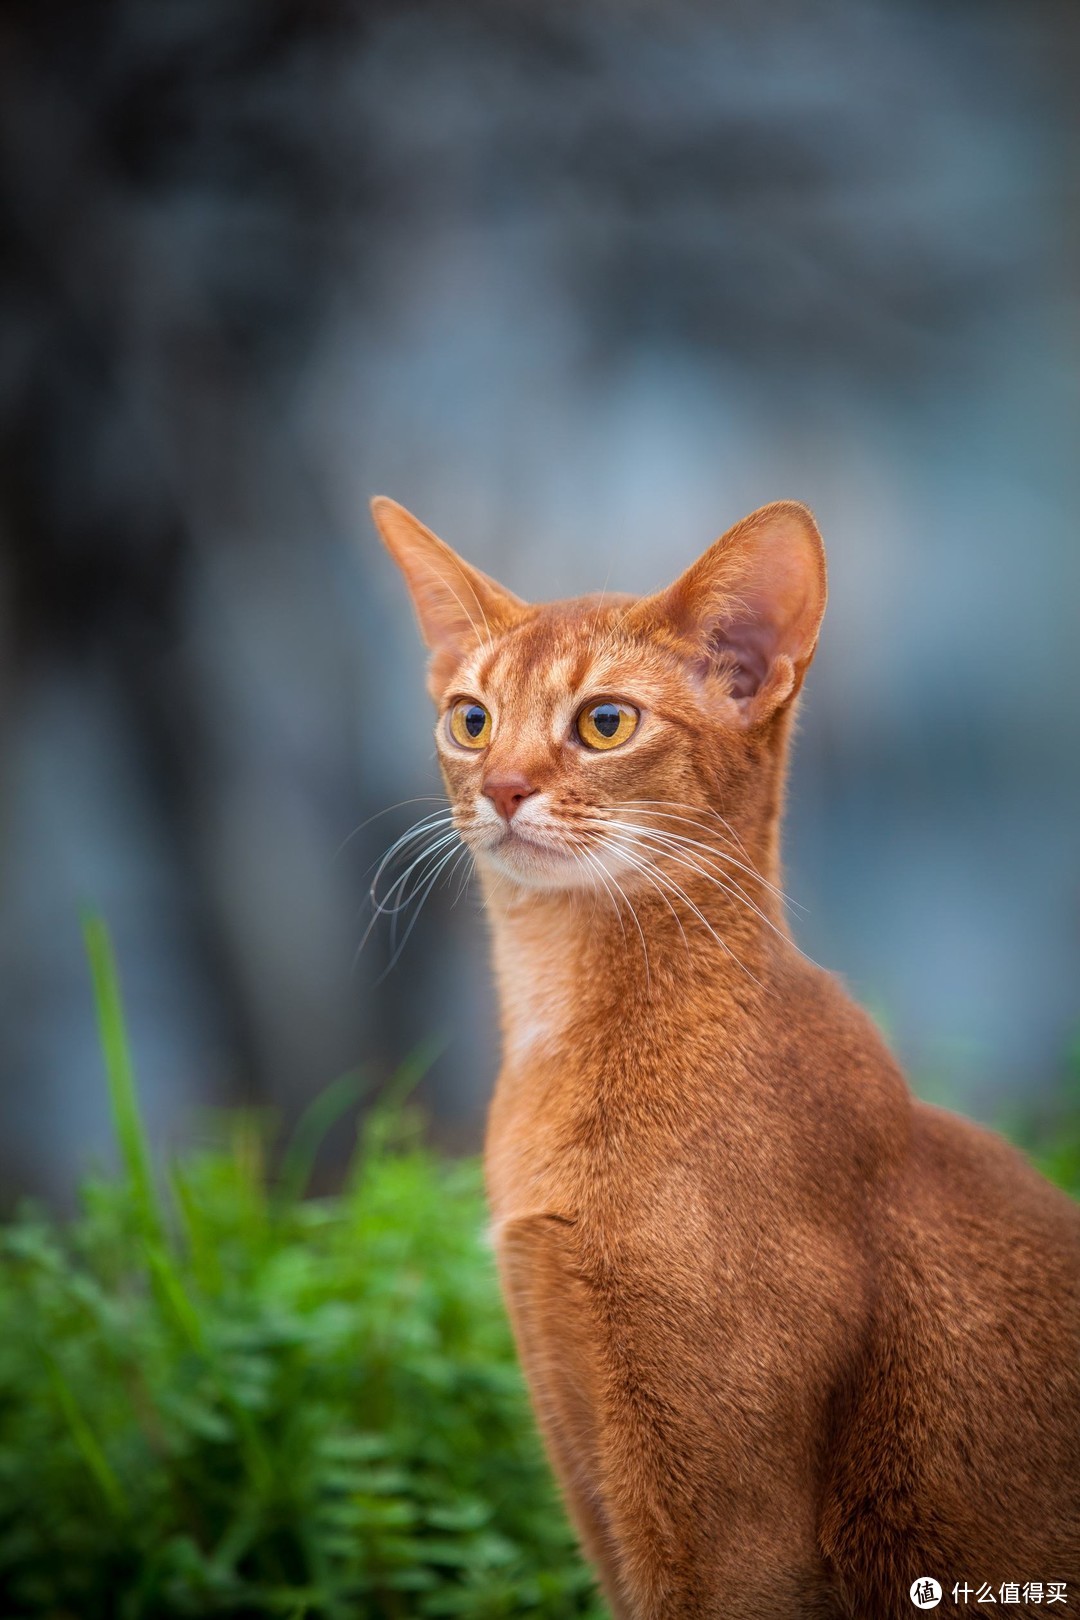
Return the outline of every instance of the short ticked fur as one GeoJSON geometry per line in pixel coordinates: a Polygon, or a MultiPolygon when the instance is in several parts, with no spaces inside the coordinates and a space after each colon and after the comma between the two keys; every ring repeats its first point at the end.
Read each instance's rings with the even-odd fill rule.
{"type": "Polygon", "coordinates": [[[793,502],[766,507],[737,525],[665,592],[642,600],[607,595],[529,606],[465,563],[398,505],[380,499],[375,520],[408,583],[428,647],[439,756],[459,833],[475,854],[485,890],[501,1004],[503,1063],[490,1116],[486,1161],[499,1271],[537,1415],[570,1511],[616,1617],[637,1620],[881,1620],[913,1614],[909,1584],[932,1575],[947,1589],[942,1611],[999,1614],[1001,1582],[1069,1581],[1068,1614],[1080,1607],[1080,1210],[994,1134],[914,1100],[874,1025],[831,976],[809,963],[791,942],[779,897],[778,827],[792,709],[813,652],[825,601],[824,551],[810,512],[793,502]],[[583,704],[618,699],[641,712],[636,732],[618,748],[590,750],[574,729],[583,704]],[[459,699],[490,712],[490,739],[479,750],[454,742],[445,713],[459,699]],[[953,1607],[952,1584],[991,1584],[997,1605],[953,1607]]]}

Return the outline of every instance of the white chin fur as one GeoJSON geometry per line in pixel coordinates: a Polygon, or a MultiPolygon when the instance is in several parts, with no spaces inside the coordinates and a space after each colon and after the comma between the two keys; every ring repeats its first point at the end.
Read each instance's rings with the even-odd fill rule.
{"type": "Polygon", "coordinates": [[[570,889],[591,889],[597,886],[596,875],[585,862],[555,848],[548,849],[520,841],[507,840],[495,847],[486,847],[476,852],[478,856],[493,872],[526,888],[547,890],[570,889]]]}
{"type": "Polygon", "coordinates": [[[604,885],[595,867],[598,858],[603,867],[605,879],[609,879],[624,864],[614,859],[610,850],[587,859],[559,837],[559,829],[548,824],[542,795],[537,795],[520,809],[509,829],[487,799],[479,799],[474,810],[475,819],[468,840],[477,857],[494,873],[526,889],[551,891],[570,890],[591,892],[604,890],[604,885]]]}

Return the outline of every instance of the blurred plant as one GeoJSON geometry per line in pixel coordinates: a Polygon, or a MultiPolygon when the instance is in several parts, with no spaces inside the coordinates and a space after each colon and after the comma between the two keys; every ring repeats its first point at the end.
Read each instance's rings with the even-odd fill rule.
{"type": "Polygon", "coordinates": [[[76,1218],[66,1225],[29,1208],[0,1234],[0,1613],[99,1620],[205,1615],[311,1617],[498,1616],[600,1617],[603,1612],[557,1503],[528,1413],[482,1230],[484,1212],[478,1164],[443,1160],[421,1144],[418,1119],[403,1100],[418,1064],[367,1115],[345,1189],[332,1199],[303,1197],[321,1128],[356,1098],[356,1083],[341,1083],[313,1107],[276,1174],[269,1173],[265,1133],[249,1118],[234,1119],[226,1145],[187,1153],[157,1182],[141,1124],[110,945],[101,922],[86,925],[121,1173],[87,1181],[76,1218]]]}
{"type": "Polygon", "coordinates": [[[1003,1122],[1003,1127],[1030,1155],[1043,1173],[1080,1199],[1080,1031],[1069,1047],[1060,1090],[1047,1106],[1037,1112],[1016,1116],[1003,1122]]]}
{"type": "MultiPolygon", "coordinates": [[[[482,1229],[484,1209],[478,1164],[441,1158],[425,1147],[406,1096],[424,1067],[419,1054],[366,1116],[344,1190],[332,1199],[304,1197],[322,1132],[358,1098],[357,1081],[343,1079],[314,1103],[273,1174],[265,1131],[250,1116],[233,1118],[225,1145],[186,1153],[158,1184],[143,1131],[110,945],[102,923],[91,919],[86,929],[121,1172],[86,1182],[78,1215],[67,1225],[29,1207],[0,1234],[0,1614],[54,1620],[161,1620],[216,1613],[240,1620],[400,1620],[407,1616],[602,1618],[604,1612],[560,1510],[531,1424],[482,1229]]],[[[1019,1132],[1045,1171],[1080,1196],[1080,1042],[1071,1054],[1071,1099],[1054,1128],[1019,1132]]]]}

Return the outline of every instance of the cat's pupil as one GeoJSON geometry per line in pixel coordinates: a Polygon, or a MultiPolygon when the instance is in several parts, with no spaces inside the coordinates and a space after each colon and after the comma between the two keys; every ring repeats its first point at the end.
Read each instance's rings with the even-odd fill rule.
{"type": "Polygon", "coordinates": [[[619,709],[614,705],[601,705],[594,710],[592,719],[597,731],[606,738],[613,737],[618,729],[620,719],[619,709]]]}
{"type": "Polygon", "coordinates": [[[483,730],[486,718],[485,710],[475,704],[466,710],[464,717],[464,726],[471,737],[478,737],[483,730]]]}

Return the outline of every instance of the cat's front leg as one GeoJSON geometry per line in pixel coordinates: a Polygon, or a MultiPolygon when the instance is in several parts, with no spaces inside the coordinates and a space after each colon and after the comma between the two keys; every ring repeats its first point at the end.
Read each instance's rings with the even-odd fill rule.
{"type": "MultiPolygon", "coordinates": [[[[585,1552],[601,1580],[614,1620],[842,1620],[817,1557],[811,1499],[792,1485],[793,1468],[781,1438],[764,1470],[771,1475],[771,1492],[747,1477],[748,1458],[735,1452],[722,1459],[707,1435],[716,1428],[706,1403],[670,1410],[649,1379],[636,1374],[653,1360],[622,1333],[616,1343],[581,1261],[574,1221],[541,1211],[502,1222],[496,1242],[502,1282],[532,1402],[563,1496],[585,1552]]],[[[708,1384],[685,1351],[688,1382],[708,1384]]]]}
{"type": "Polygon", "coordinates": [[[572,1257],[572,1223],[546,1212],[504,1220],[497,1229],[496,1246],[503,1289],[535,1416],[569,1515],[586,1557],[599,1578],[613,1620],[637,1620],[637,1610],[628,1601],[622,1577],[622,1557],[605,1505],[604,1481],[596,1425],[598,1394],[596,1379],[594,1328],[572,1257]]]}

